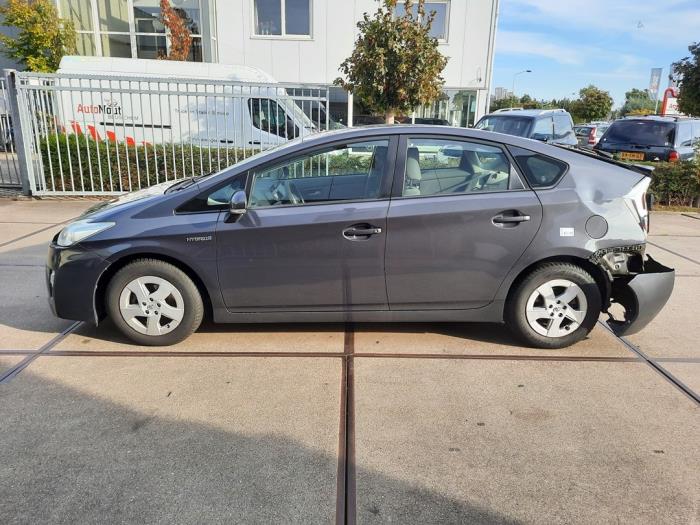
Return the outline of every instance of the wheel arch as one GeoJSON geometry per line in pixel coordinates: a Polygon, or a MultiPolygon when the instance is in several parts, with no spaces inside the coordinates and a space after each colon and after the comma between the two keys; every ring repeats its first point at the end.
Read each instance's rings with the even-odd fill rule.
{"type": "Polygon", "coordinates": [[[143,252],[137,253],[130,253],[114,261],[100,276],[96,285],[93,299],[96,321],[103,320],[106,316],[105,300],[107,287],[114,275],[120,270],[129,264],[137,260],[144,259],[150,259],[159,260],[173,265],[185,273],[193,282],[197,288],[202,298],[206,318],[212,319],[213,306],[209,291],[205,284],[196,272],[188,265],[177,258],[159,253],[143,252]]]}
{"type": "Polygon", "coordinates": [[[611,283],[603,269],[589,260],[584,258],[572,255],[555,255],[534,262],[522,269],[510,283],[506,297],[506,303],[512,299],[512,295],[519,284],[531,273],[537,268],[546,263],[569,263],[580,267],[589,273],[594,279],[600,291],[602,303],[604,310],[608,307],[611,291],[611,283]]]}

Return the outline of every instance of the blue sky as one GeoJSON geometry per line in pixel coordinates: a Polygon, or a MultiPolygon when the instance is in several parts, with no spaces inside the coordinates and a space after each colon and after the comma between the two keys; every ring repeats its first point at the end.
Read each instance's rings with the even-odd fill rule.
{"type": "Polygon", "coordinates": [[[518,75],[516,82],[516,94],[529,93],[532,97],[545,99],[570,97],[582,87],[592,84],[610,92],[614,99],[616,108],[624,102],[624,93],[631,88],[648,88],[651,67],[663,67],[660,97],[667,84],[667,77],[670,64],[688,54],[687,46],[694,40],[700,41],[700,0],[501,0],[494,63],[493,87],[501,86],[512,89],[513,73],[530,68],[533,73],[518,75]]]}

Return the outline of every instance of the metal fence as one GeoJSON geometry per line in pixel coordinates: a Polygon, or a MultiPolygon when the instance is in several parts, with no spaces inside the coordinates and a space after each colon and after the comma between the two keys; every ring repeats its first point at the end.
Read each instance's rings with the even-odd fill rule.
{"type": "Polygon", "coordinates": [[[15,122],[15,133],[21,130],[20,158],[25,158],[30,190],[35,194],[110,194],[136,190],[156,184],[217,171],[257,152],[328,128],[328,87],[253,83],[173,78],[17,73],[14,78],[19,126],[15,122]]]}
{"type": "Polygon", "coordinates": [[[0,79],[0,187],[6,187],[17,188],[21,187],[21,176],[14,142],[13,131],[13,122],[11,114],[10,101],[4,79],[0,79]]]}

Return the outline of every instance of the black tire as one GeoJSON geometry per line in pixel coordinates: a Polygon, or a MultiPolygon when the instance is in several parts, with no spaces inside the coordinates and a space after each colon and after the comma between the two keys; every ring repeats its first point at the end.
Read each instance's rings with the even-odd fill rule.
{"type": "Polygon", "coordinates": [[[506,324],[513,334],[528,345],[533,347],[547,349],[555,349],[569,346],[585,338],[593,328],[601,312],[601,295],[600,290],[594,278],[584,269],[574,264],[566,263],[545,263],[535,269],[516,285],[509,295],[506,305],[504,315],[506,324]],[[587,310],[584,318],[578,327],[570,333],[559,337],[548,337],[537,332],[528,322],[526,310],[528,300],[533,292],[542,285],[556,279],[565,279],[574,283],[580,287],[585,296],[587,304],[587,310]]]}
{"type": "Polygon", "coordinates": [[[107,288],[106,299],[106,309],[113,322],[123,334],[136,343],[148,346],[166,346],[175,344],[185,339],[198,329],[203,318],[204,308],[201,296],[197,287],[187,274],[172,264],[156,259],[139,259],[123,267],[112,277],[107,288]],[[150,335],[139,332],[125,321],[120,309],[120,296],[125,287],[134,280],[146,276],[152,276],[166,280],[175,287],[180,294],[184,303],[184,314],[176,327],[169,332],[159,335],[150,335]]]}

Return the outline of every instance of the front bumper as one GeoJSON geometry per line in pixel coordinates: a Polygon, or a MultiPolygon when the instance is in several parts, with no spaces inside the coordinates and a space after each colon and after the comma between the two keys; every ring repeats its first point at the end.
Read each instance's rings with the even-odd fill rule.
{"type": "Polygon", "coordinates": [[[643,272],[627,277],[618,277],[613,281],[611,295],[611,302],[620,304],[624,309],[624,318],[620,320],[614,318],[612,314],[608,313],[609,317],[607,324],[616,335],[621,336],[634,334],[640,331],[656,317],[668,300],[673,290],[675,278],[675,270],[667,267],[648,257],[645,263],[643,272]]]}
{"type": "Polygon", "coordinates": [[[55,316],[65,319],[98,322],[98,314],[94,302],[96,289],[100,276],[110,264],[94,252],[83,249],[79,245],[68,247],[61,247],[51,242],[49,248],[46,266],[46,282],[49,304],[55,316]]]}

